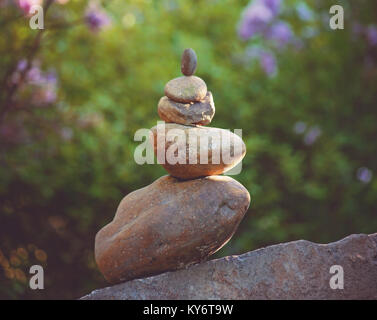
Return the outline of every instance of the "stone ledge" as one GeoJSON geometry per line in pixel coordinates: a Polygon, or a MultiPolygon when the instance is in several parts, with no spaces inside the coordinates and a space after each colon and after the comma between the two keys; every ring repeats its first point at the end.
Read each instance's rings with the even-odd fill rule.
{"type": "Polygon", "coordinates": [[[361,234],[351,235],[339,241],[328,244],[317,244],[304,240],[295,241],[266,247],[237,256],[230,256],[194,265],[186,269],[170,272],[147,278],[134,280],[95,291],[81,298],[87,300],[103,300],[114,299],[118,300],[141,299],[177,299],[181,300],[194,299],[342,299],[377,299],[377,233],[369,235],[361,234]],[[329,284],[330,278],[335,275],[329,273],[331,265],[339,265],[343,267],[344,273],[344,289],[331,289],[329,284]]]}

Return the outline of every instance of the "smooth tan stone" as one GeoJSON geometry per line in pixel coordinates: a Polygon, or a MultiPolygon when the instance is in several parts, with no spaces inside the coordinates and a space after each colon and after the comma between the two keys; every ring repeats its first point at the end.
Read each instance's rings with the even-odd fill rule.
{"type": "Polygon", "coordinates": [[[161,119],[167,122],[172,123],[184,124],[188,125],[191,124],[195,124],[206,125],[210,123],[215,113],[215,106],[213,100],[212,94],[208,91],[206,96],[201,102],[187,103],[187,104],[176,102],[165,96],[161,98],[158,104],[158,113],[161,119]]]}
{"type": "Polygon", "coordinates": [[[95,256],[99,269],[107,280],[113,283],[154,275],[168,271],[182,268],[187,265],[202,261],[222,247],[233,235],[249,206],[250,202],[250,196],[247,190],[238,182],[228,176],[213,176],[187,181],[182,181],[170,176],[163,176],[148,186],[130,193],[122,200],[112,221],[97,233],[95,243],[95,256]]]}
{"type": "Polygon", "coordinates": [[[193,179],[199,177],[222,174],[237,165],[243,158],[246,152],[246,146],[240,137],[227,130],[216,128],[197,126],[190,126],[161,122],[166,128],[158,130],[158,125],[151,129],[152,133],[154,150],[158,161],[172,176],[183,179],[193,179]],[[228,159],[225,155],[229,155],[228,159]],[[204,160],[208,160],[206,164],[204,160]]]}
{"type": "Polygon", "coordinates": [[[207,93],[207,87],[204,81],[200,78],[196,76],[183,76],[170,80],[165,86],[165,95],[171,99],[177,102],[189,103],[190,102],[200,101],[204,99],[207,93]]]}

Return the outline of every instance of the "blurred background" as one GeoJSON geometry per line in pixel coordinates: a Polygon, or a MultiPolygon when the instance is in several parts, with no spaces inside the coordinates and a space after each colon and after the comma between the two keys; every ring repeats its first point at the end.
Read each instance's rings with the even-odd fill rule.
{"type": "Polygon", "coordinates": [[[242,174],[235,176],[251,193],[252,204],[236,235],[215,257],[241,253],[276,243],[302,239],[323,243],[338,240],[352,233],[373,233],[377,230],[377,2],[372,0],[345,1],[259,0],[248,1],[212,0],[120,0],[96,1],[60,0],[52,1],[24,0],[14,1],[0,0],[0,299],[74,299],[106,284],[94,261],[94,238],[97,231],[111,220],[120,201],[127,193],[147,185],[166,173],[160,165],[136,165],[132,155],[138,143],[132,140],[137,129],[153,127],[158,119],[157,104],[167,81],[180,75],[180,57],[184,48],[193,47],[199,57],[197,75],[205,80],[214,97],[217,112],[210,126],[233,129],[241,127],[247,148],[242,174]],[[45,290],[29,289],[29,267],[35,263],[45,267],[45,290]],[[45,5],[45,30],[32,30],[29,26],[31,4],[45,5]],[[342,5],[345,13],[344,30],[331,30],[329,9],[334,4],[342,5]]]}

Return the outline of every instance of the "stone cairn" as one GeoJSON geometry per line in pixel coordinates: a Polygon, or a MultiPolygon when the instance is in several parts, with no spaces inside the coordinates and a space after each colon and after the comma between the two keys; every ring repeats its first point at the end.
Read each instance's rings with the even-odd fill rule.
{"type": "Polygon", "coordinates": [[[95,241],[95,258],[100,271],[109,282],[114,283],[150,276],[182,268],[205,260],[227,243],[236,230],[250,204],[250,196],[247,190],[238,182],[228,176],[218,176],[240,163],[246,152],[246,148],[241,138],[227,130],[203,126],[210,123],[215,113],[215,108],[213,98],[204,81],[194,75],[197,64],[197,58],[193,49],[186,49],[182,55],[181,70],[184,76],[169,81],[165,87],[165,96],[161,98],[158,104],[158,114],[165,124],[163,139],[165,144],[158,144],[158,126],[152,128],[154,152],[158,156],[159,152],[165,155],[173,142],[166,138],[170,129],[179,129],[188,137],[182,146],[185,151],[186,163],[161,163],[170,175],[161,177],[150,185],[130,193],[120,202],[114,219],[97,233],[95,241]],[[197,144],[193,146],[187,142],[193,139],[220,137],[225,133],[231,137],[229,144],[217,143],[197,144]],[[233,154],[231,161],[213,161],[214,155],[226,152],[233,154]],[[196,153],[197,161],[192,161],[192,148],[196,149],[199,144],[202,151],[196,153]],[[208,153],[208,163],[200,163],[200,152],[208,153]]]}

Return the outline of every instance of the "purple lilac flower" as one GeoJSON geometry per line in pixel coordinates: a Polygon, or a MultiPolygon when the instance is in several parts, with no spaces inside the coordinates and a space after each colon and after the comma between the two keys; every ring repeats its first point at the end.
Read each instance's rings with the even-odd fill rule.
{"type": "Polygon", "coordinates": [[[368,27],[367,27],[366,31],[366,35],[368,43],[372,46],[377,46],[377,27],[373,25],[372,25],[368,27]]]}
{"type": "Polygon", "coordinates": [[[358,180],[365,184],[370,182],[372,178],[373,174],[371,170],[365,167],[361,167],[357,170],[357,174],[356,175],[358,180]]]}
{"type": "Polygon", "coordinates": [[[239,36],[245,40],[249,39],[256,34],[262,32],[266,27],[273,19],[275,15],[271,9],[265,5],[264,1],[258,0],[251,3],[244,11],[239,30],[239,36]]]}
{"type": "Polygon", "coordinates": [[[33,66],[27,73],[26,79],[29,83],[37,85],[43,84],[45,81],[45,79],[41,71],[38,66],[33,66]]]}
{"type": "Polygon", "coordinates": [[[266,51],[262,50],[260,56],[260,62],[261,66],[264,71],[268,76],[272,76],[276,74],[277,70],[277,64],[276,59],[273,53],[266,51]]]}
{"type": "MultiPolygon", "coordinates": [[[[56,101],[57,96],[57,92],[58,80],[56,72],[53,70],[47,71],[49,72],[44,72],[40,69],[40,65],[39,61],[32,61],[30,70],[28,69],[24,80],[21,84],[21,92],[24,88],[27,92],[28,87],[33,85],[31,100],[30,100],[33,105],[39,105],[41,106],[48,105],[56,101]]],[[[21,79],[21,72],[25,71],[28,63],[26,59],[21,59],[18,64],[16,70],[12,76],[12,81],[18,84],[21,79]]]]}
{"type": "Polygon", "coordinates": [[[52,85],[49,85],[45,87],[43,91],[43,96],[42,94],[43,101],[41,101],[45,104],[50,104],[55,102],[57,98],[56,87],[52,85]]]}
{"type": "Polygon", "coordinates": [[[107,13],[98,4],[94,2],[91,2],[88,7],[85,16],[85,21],[89,28],[93,31],[98,31],[107,26],[111,24],[111,20],[107,13]]]}
{"type": "Polygon", "coordinates": [[[27,64],[28,64],[26,59],[23,59],[19,61],[17,65],[17,71],[20,71],[21,72],[25,70],[27,66],[27,64]]]}
{"type": "Polygon", "coordinates": [[[317,126],[312,126],[304,137],[304,143],[307,145],[311,145],[316,141],[318,137],[320,137],[322,133],[321,129],[317,126]]]}
{"type": "Polygon", "coordinates": [[[280,10],[281,0],[261,0],[261,1],[266,7],[270,9],[273,14],[274,15],[276,16],[279,12],[280,10]]]}
{"type": "Polygon", "coordinates": [[[278,22],[274,24],[269,28],[266,30],[265,35],[267,39],[275,41],[280,48],[294,41],[294,35],[290,26],[288,23],[282,21],[278,21],[278,22]]]}
{"type": "Polygon", "coordinates": [[[304,21],[308,21],[313,20],[314,16],[314,14],[313,12],[308,5],[304,2],[301,2],[296,5],[296,10],[300,19],[304,21]]]}
{"type": "Polygon", "coordinates": [[[303,134],[305,131],[307,127],[306,123],[301,121],[299,121],[295,123],[293,129],[296,134],[303,134]]]}
{"type": "Polygon", "coordinates": [[[12,74],[11,81],[15,84],[19,82],[21,78],[21,73],[26,69],[28,64],[26,59],[23,59],[19,61],[17,65],[14,73],[12,74]]]}
{"type": "Polygon", "coordinates": [[[44,74],[43,75],[43,83],[42,83],[40,88],[41,92],[39,101],[37,101],[43,105],[50,104],[51,104],[55,102],[57,98],[57,83],[58,81],[57,76],[55,71],[49,71],[48,73],[44,74]]]}
{"type": "Polygon", "coordinates": [[[364,26],[358,22],[357,22],[352,25],[352,31],[353,37],[355,40],[359,37],[361,36],[365,37],[367,41],[370,46],[377,46],[377,26],[375,25],[364,26]]]}
{"type": "Polygon", "coordinates": [[[276,74],[277,70],[277,64],[275,56],[272,52],[268,51],[261,47],[257,46],[253,45],[255,46],[249,46],[246,51],[246,59],[249,60],[258,60],[263,70],[268,76],[272,76],[276,74]]]}
{"type": "Polygon", "coordinates": [[[52,70],[53,71],[48,72],[45,76],[45,79],[48,84],[56,86],[57,84],[57,76],[56,72],[52,70]]]}

